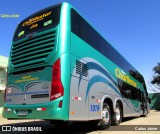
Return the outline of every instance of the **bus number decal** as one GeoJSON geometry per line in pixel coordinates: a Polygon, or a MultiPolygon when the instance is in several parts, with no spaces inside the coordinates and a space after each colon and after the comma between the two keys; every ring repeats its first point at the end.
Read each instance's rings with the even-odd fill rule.
{"type": "Polygon", "coordinates": [[[90,112],[98,112],[100,110],[100,106],[98,105],[90,105],[90,112]]]}

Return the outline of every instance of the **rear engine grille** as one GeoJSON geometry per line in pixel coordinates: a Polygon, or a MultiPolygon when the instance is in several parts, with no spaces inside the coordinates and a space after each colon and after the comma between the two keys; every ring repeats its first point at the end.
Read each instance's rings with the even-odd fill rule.
{"type": "Polygon", "coordinates": [[[12,47],[11,56],[11,61],[14,66],[14,69],[18,69],[26,67],[31,66],[38,64],[44,63],[48,55],[50,54],[54,47],[56,42],[56,31],[51,31],[53,32],[48,32],[26,40],[19,43],[15,43],[12,47]]]}
{"type": "Polygon", "coordinates": [[[88,70],[87,65],[77,60],[76,61],[76,73],[81,75],[87,77],[88,73],[88,70]]]}

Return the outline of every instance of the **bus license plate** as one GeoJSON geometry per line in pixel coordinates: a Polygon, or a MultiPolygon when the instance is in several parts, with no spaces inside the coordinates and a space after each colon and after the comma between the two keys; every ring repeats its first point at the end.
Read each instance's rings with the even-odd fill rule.
{"type": "Polygon", "coordinates": [[[28,114],[28,110],[21,110],[18,112],[18,116],[27,116],[28,114]]]}

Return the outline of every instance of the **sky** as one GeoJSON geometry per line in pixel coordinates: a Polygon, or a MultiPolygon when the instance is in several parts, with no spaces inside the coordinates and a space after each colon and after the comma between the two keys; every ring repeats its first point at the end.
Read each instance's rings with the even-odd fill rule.
{"type": "MultiPolygon", "coordinates": [[[[123,56],[144,76],[147,86],[149,92],[152,92],[148,83],[152,80],[154,74],[153,67],[157,65],[158,62],[160,62],[160,6],[160,0],[66,0],[65,2],[70,3],[90,24],[123,56]]],[[[14,32],[18,23],[33,13],[49,6],[64,2],[63,0],[13,0],[15,1],[7,0],[1,0],[0,7],[0,55],[9,56],[10,49],[14,32]],[[5,14],[10,14],[19,15],[19,18],[5,18],[1,17],[5,14]]]]}

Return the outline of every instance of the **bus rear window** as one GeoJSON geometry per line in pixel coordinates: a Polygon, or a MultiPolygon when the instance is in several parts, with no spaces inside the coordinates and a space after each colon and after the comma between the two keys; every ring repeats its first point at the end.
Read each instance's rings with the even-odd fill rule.
{"type": "Polygon", "coordinates": [[[14,35],[13,41],[16,41],[23,38],[32,33],[36,32],[40,32],[40,31],[48,29],[55,26],[59,23],[60,15],[60,6],[55,6],[57,7],[53,6],[55,7],[50,7],[46,9],[40,11],[30,16],[21,22],[18,26],[14,35]]]}

